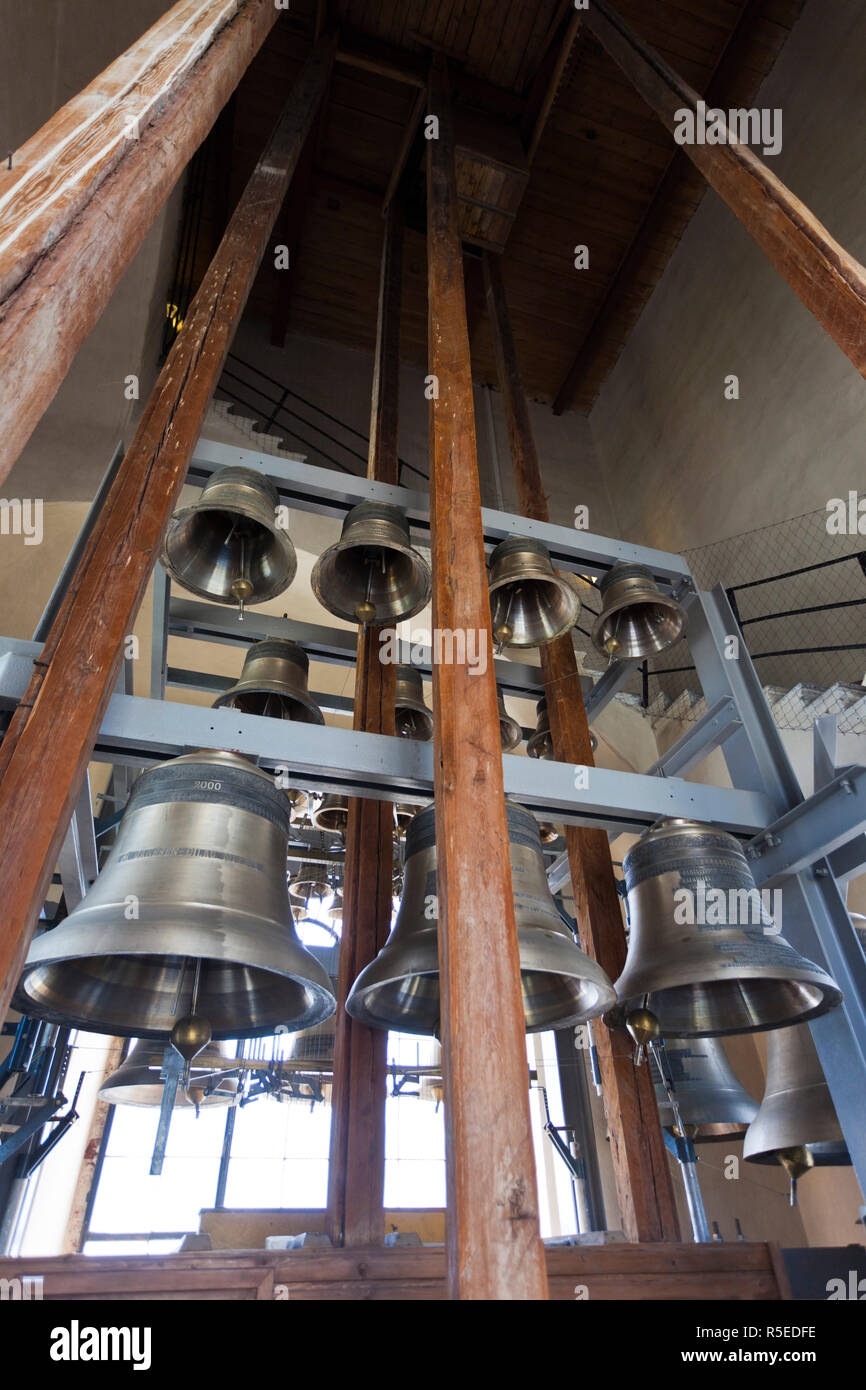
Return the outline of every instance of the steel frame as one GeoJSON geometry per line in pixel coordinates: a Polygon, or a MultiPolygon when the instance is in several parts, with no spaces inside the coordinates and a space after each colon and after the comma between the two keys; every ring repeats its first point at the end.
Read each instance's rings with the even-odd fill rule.
{"type": "MultiPolygon", "coordinates": [[[[547,545],[557,569],[600,576],[620,560],[645,564],[662,587],[675,593],[688,610],[688,641],[709,711],[644,775],[504,756],[505,790],[543,819],[638,833],[660,816],[685,816],[717,824],[745,840],[758,883],[783,885],[785,938],[831,972],[845,995],[842,1006],[810,1026],[861,1185],[866,1186],[866,1127],[861,1102],[866,1089],[866,962],[833,871],[849,879],[866,859],[866,770],[835,767],[833,738],[822,720],[815,794],[803,797],[724,591],[696,592],[685,562],[676,555],[484,508],[482,518],[487,547],[512,534],[536,536],[547,545]],[[683,775],[716,748],[721,748],[734,786],[719,787],[684,781],[683,775]],[[726,657],[731,636],[739,637],[739,657],[726,657]]],[[[166,572],[155,567],[151,699],[116,692],[109,702],[93,756],[121,768],[142,767],[195,748],[233,748],[282,773],[286,785],[419,804],[433,796],[433,754],[431,745],[339,728],[310,726],[165,700],[166,683],[215,691],[226,687],[220,678],[167,666],[169,635],[242,645],[275,634],[297,640],[313,659],[353,665],[357,638],[350,632],[247,612],[241,631],[233,609],[172,598],[166,572]]],[[[406,513],[416,542],[429,543],[428,495],[257,452],[202,440],[195,450],[187,481],[200,485],[221,466],[244,465],[268,476],[289,508],[341,518],[363,500],[391,501],[406,513]]],[[[13,708],[23,694],[42,643],[0,638],[0,708],[13,708]]],[[[613,663],[586,696],[591,723],[632,674],[635,662],[613,663]]],[[[497,660],[496,679],[506,693],[532,698],[542,691],[537,669],[497,660]]],[[[433,654],[405,645],[403,655],[429,673],[433,654]]],[[[94,864],[79,853],[70,878],[83,886],[94,864]]],[[[72,851],[91,840],[78,827],[66,842],[72,851]]],[[[340,709],[345,702],[323,696],[325,708],[340,709]]]]}

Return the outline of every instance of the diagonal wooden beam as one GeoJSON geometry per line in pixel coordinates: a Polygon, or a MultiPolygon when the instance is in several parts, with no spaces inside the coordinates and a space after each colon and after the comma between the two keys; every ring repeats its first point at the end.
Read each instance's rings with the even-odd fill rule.
{"type": "MultiPolygon", "coordinates": [[[[592,1030],[598,1052],[622,1230],[634,1241],[679,1240],[679,1229],[666,1152],[649,1066],[635,1067],[631,1040],[624,1028],[609,1030],[599,1019],[592,1030]]],[[[612,981],[619,977],[625,962],[626,942],[606,831],[566,826],[566,841],[578,927],[583,949],[603,967],[612,981]]],[[[543,523],[550,520],[510,319],[501,269],[501,258],[487,254],[484,262],[488,304],[513,464],[519,512],[543,523]]],[[[556,761],[592,768],[594,764],[589,730],[571,634],[541,648],[541,663],[556,761]]]]}
{"type": "Polygon", "coordinates": [[[329,75],[335,42],[327,35],[305,65],[249,181],[162,370],[39,657],[28,689],[16,710],[0,748],[0,862],[5,898],[0,934],[0,1018],[4,1015],[20,972],[55,863],[120,666],[124,637],[131,632],[216,384],[329,75]]]}
{"type": "MultiPolygon", "coordinates": [[[[811,212],[747,145],[728,142],[719,144],[685,143],[681,150],[727,204],[813,315],[864,376],[866,372],[866,269],[841,246],[811,212]]],[[[661,59],[604,0],[594,0],[585,17],[587,25],[670,132],[677,130],[679,112],[689,111],[696,115],[702,98],[661,59]]],[[[578,361],[557,396],[554,408],[558,414],[572,397],[577,383],[578,361]]]]}
{"type": "Polygon", "coordinates": [[[538,70],[527,99],[526,109],[521,125],[521,133],[529,163],[533,160],[554,104],[576,41],[581,22],[581,12],[576,10],[571,0],[565,0],[562,17],[556,28],[555,35],[538,70]]]}
{"type": "MultiPolygon", "coordinates": [[[[375,957],[388,938],[392,907],[394,805],[369,798],[349,798],[343,895],[343,927],[340,949],[329,1172],[328,1225],[333,1243],[348,1246],[382,1245],[384,1240],[384,1178],[387,1032],[368,1028],[345,1012],[345,1001],[356,977],[375,957]]],[[[385,226],[382,252],[367,475],[370,479],[398,485],[399,358],[404,222],[402,201],[393,199],[385,226]]],[[[355,685],[353,727],[366,732],[394,734],[395,667],[379,660],[382,627],[366,627],[359,633],[355,685]]]]}
{"type": "MultiPolygon", "coordinates": [[[[440,979],[445,1078],[449,1293],[452,1298],[484,1300],[547,1298],[547,1281],[538,1227],[537,1194],[528,1094],[528,1073],[495,678],[491,659],[484,665],[434,664],[434,749],[440,979]]],[[[437,53],[431,60],[429,111],[439,119],[438,137],[427,142],[429,369],[438,387],[431,403],[431,534],[433,569],[433,626],[440,631],[478,637],[486,657],[493,650],[482,524],[455,170],[455,144],[446,61],[437,53]]]]}
{"type": "Polygon", "coordinates": [[[12,171],[0,170],[0,483],[5,478],[60,385],[78,349],[99,318],[116,285],[197,147],[201,144],[279,15],[271,0],[219,0],[204,6],[197,0],[181,0],[152,29],[60,111],[12,157],[12,171]]]}
{"type": "MultiPolygon", "coordinates": [[[[670,220],[672,206],[688,198],[696,203],[707,187],[699,172],[685,154],[678,150],[671,157],[638,229],[575,356],[574,360],[553,402],[553,413],[559,415],[574,401],[608,338],[610,330],[645,284],[654,278],[652,264],[657,258],[656,238],[670,220]]],[[[747,0],[721,55],[708,85],[706,96],[708,104],[725,105],[734,100],[753,57],[755,23],[760,17],[767,0],[747,0]]]]}

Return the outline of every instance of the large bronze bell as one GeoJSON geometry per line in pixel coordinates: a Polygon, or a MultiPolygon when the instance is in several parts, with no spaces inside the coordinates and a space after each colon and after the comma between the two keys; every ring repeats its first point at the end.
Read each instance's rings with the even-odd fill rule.
{"type": "Polygon", "coordinates": [[[808,1024],[802,1024],[795,1027],[771,1032],[767,1037],[767,1070],[764,1098],[745,1138],[743,1156],[750,1162],[768,1164],[781,1160],[779,1156],[806,1146],[815,1166],[849,1165],[850,1157],[808,1024]]]}
{"type": "Polygon", "coordinates": [[[493,637],[498,646],[534,647],[548,643],[572,628],[580,613],[580,600],[573,584],[553,568],[547,548],[542,542],[532,538],[510,537],[497,545],[491,554],[489,568],[489,588],[493,637]]]}
{"type": "MultiPolygon", "coordinates": [[[[741,1136],[758,1112],[758,1104],[739,1082],[730,1065],[721,1040],[714,1038],[675,1039],[665,1042],[665,1054],[681,1122],[695,1143],[727,1140],[741,1136]]],[[[662,1126],[675,1130],[676,1121],[667,1091],[659,1076],[655,1052],[651,1049],[656,1094],[662,1126]]]]}
{"type": "Polygon", "coordinates": [[[519,722],[510,715],[505,704],[504,698],[500,691],[498,695],[498,706],[502,752],[510,752],[522,742],[522,730],[519,722]]]}
{"type": "Polygon", "coordinates": [[[291,876],[289,884],[289,897],[305,903],[311,898],[321,899],[330,896],[332,889],[327,874],[327,865],[313,861],[305,860],[300,862],[296,870],[291,876]]]}
{"type": "MultiPolygon", "coordinates": [[[[546,697],[542,697],[536,704],[537,725],[534,732],[527,741],[527,752],[530,757],[553,761],[554,755],[546,697]]],[[[594,733],[590,730],[590,745],[593,752],[597,749],[598,741],[594,733]]]]}
{"type": "MultiPolygon", "coordinates": [[[[159,1107],[162,1103],[165,1085],[161,1077],[165,1044],[141,1039],[132,1048],[127,1058],[104,1082],[98,1096],[109,1104],[127,1104],[142,1107],[159,1107]]],[[[212,1108],[223,1107],[234,1103],[239,1089],[238,1077],[219,1076],[220,1072],[231,1070],[236,1063],[235,1046],[224,1043],[211,1043],[191,1062],[189,1091],[177,1086],[175,1109],[212,1108]]]]}
{"type": "Polygon", "coordinates": [[[165,1038],[190,1014],[206,1019],[215,1040],[272,1034],[281,1025],[291,1028],[312,1027],[336,1010],[327,973],[295,935],[285,876],[290,807],[271,777],[234,753],[199,751],[146,770],[135,785],[105,866],[84,901],[59,925],[36,938],[26,961],[18,995],[26,1013],[86,1030],[122,1036],[165,1038]]]}
{"type": "Polygon", "coordinates": [[[432,583],[429,567],[420,553],[411,546],[408,523],[399,508],[386,503],[366,502],[354,507],[345,517],[340,540],[321,555],[313,568],[311,582],[316,598],[330,612],[351,622],[380,625],[410,618],[420,612],[430,601],[432,583]]]}
{"type": "Polygon", "coordinates": [[[162,564],[176,581],[195,594],[222,604],[238,604],[242,615],[245,603],[262,603],[284,591],[293,581],[298,566],[294,547],[287,533],[277,525],[279,495],[270,480],[253,470],[241,467],[227,467],[212,474],[196,503],[175,513],[169,524],[161,556],[162,564]]]}
{"type": "Polygon", "coordinates": [[[424,699],[422,678],[420,672],[411,666],[397,665],[395,669],[396,684],[395,693],[395,729],[398,736],[421,741],[431,741],[433,734],[433,716],[424,699]]]}
{"type": "Polygon", "coordinates": [[[699,1037],[768,1030],[822,1015],[841,1002],[841,991],[822,969],[802,956],[779,934],[760,896],[743,852],[733,835],[691,820],[670,818],[651,826],[624,857],[624,868],[631,930],[625,968],[615,987],[621,1002],[640,1006],[649,995],[649,1007],[658,1018],[663,1036],[699,1037]]]}
{"type": "Polygon", "coordinates": [[[252,644],[246,653],[240,679],[214,701],[214,707],[228,706],[245,713],[321,725],[325,722],[321,709],[311,697],[308,690],[309,661],[303,649],[294,642],[284,639],[267,639],[252,644]]]}
{"type": "Polygon", "coordinates": [[[348,799],[340,794],[326,794],[318,806],[312,813],[312,822],[317,829],[340,834],[345,834],[348,822],[348,799]]]}
{"type": "MultiPolygon", "coordinates": [[[[573,1025],[604,1012],[614,1001],[614,992],[603,969],[580,950],[559,915],[548,888],[537,825],[531,814],[513,802],[506,802],[525,1019],[528,1032],[573,1025]]],[[[414,816],[406,835],[403,897],[392,933],[374,961],[359,974],[345,1004],[349,1014],[369,1026],[430,1035],[438,1031],[440,1014],[437,903],[437,864],[434,811],[432,805],[414,816]]]]}
{"type": "Polygon", "coordinates": [[[680,604],[661,590],[648,569],[638,564],[622,563],[615,566],[602,578],[600,586],[602,609],[593,627],[592,639],[598,650],[612,659],[644,658],[660,652],[673,645],[682,636],[687,616],[680,604]]]}

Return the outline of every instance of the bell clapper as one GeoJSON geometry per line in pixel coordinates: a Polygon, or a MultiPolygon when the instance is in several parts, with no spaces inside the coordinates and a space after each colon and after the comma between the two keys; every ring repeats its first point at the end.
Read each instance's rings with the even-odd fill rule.
{"type": "Polygon", "coordinates": [[[645,1059],[648,1047],[657,1041],[661,1037],[659,1019],[647,1006],[648,995],[640,1008],[631,1011],[625,1019],[626,1028],[636,1045],[634,1061],[636,1066],[642,1065],[645,1059]]]}
{"type": "Polygon", "coordinates": [[[507,610],[503,621],[496,626],[493,634],[497,644],[497,655],[501,654],[503,647],[509,642],[513,635],[513,628],[510,623],[511,612],[515,596],[520,592],[520,584],[510,589],[507,610]]]}
{"type": "Polygon", "coordinates": [[[814,1166],[814,1158],[808,1147],[804,1145],[782,1149],[776,1152],[777,1160],[787,1173],[790,1181],[790,1207],[797,1207],[798,1203],[797,1185],[799,1179],[814,1166]]]}
{"type": "MultiPolygon", "coordinates": [[[[356,605],[355,615],[362,626],[366,626],[375,619],[377,611],[371,599],[376,554],[365,554],[364,562],[367,567],[367,580],[364,599],[356,605]]],[[[381,555],[383,575],[385,571],[385,558],[384,550],[381,555]]]]}
{"type": "MultiPolygon", "coordinates": [[[[231,583],[230,590],[233,597],[239,602],[239,621],[243,621],[245,602],[253,595],[254,587],[246,573],[245,537],[241,531],[240,540],[240,575],[231,583]]],[[[235,528],[233,527],[230,537],[235,528]]]]}

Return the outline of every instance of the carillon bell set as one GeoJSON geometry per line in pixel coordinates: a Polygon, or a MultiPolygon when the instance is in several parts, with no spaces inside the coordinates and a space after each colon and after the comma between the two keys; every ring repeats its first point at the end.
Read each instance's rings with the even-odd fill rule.
{"type": "MultiPolygon", "coordinates": [[[[345,835],[349,805],[346,795],[281,790],[270,775],[236,752],[201,750],[150,768],[135,784],[104,867],[86,897],[59,925],[36,936],[27,958],[15,1003],[27,1014],[69,1026],[138,1040],[100,1092],[111,1103],[167,1106],[167,1056],[177,1054],[182,1083],[170,1099],[178,1110],[236,1104],[240,1087],[234,1041],[291,1034],[281,1066],[313,1076],[321,1099],[333,1077],[335,982],[296,933],[294,913],[334,932],[344,910],[334,854],[287,859],[293,816],[331,837],[345,835]]],[[[509,798],[505,799],[524,1018],[527,1033],[575,1026],[603,1016],[612,1027],[625,1024],[636,1045],[635,1063],[651,1058],[662,1124],[693,1164],[693,1143],[743,1137],[747,1162],[780,1162],[793,1183],[812,1166],[850,1161],[807,1024],[838,1006],[842,993],[824,969],[797,952],[767,915],[740,842],[719,828],[683,818],[663,818],[645,830],[623,859],[629,933],[626,963],[616,983],[584,952],[549,889],[542,844],[557,833],[509,798]],[[760,1030],[768,1036],[768,1074],[761,1106],[739,1084],[719,1039],[760,1030]],[[755,909],[713,916],[678,911],[685,894],[700,905],[715,891],[729,905],[755,909]]],[[[267,477],[233,466],[212,474],[196,503],[175,513],[166,536],[162,560],[170,576],[195,594],[239,608],[271,599],[291,585],[297,566],[294,546],[279,522],[279,496],[267,477]]],[[[345,1004],[349,1016],[372,1029],[440,1037],[439,919],[435,807],[396,803],[393,828],[404,849],[393,870],[395,922],[385,945],[354,981],[345,1004]]],[[[395,623],[416,615],[431,601],[428,561],[411,545],[408,521],[395,506],[364,501],[347,512],[339,540],[322,554],[311,571],[314,595],[330,613],[361,626],[395,623]]],[[[576,576],[558,571],[540,540],[513,535],[497,543],[489,559],[490,624],[497,649],[538,647],[568,636],[581,610],[576,576]]],[[[603,576],[592,641],[609,660],[644,660],[680,640],[686,611],[646,567],[617,563],[603,576]]],[[[250,644],[238,679],[217,697],[214,708],[322,726],[325,716],[309,690],[309,657],[294,641],[272,638],[250,644]]],[[[399,664],[395,684],[395,733],[401,739],[431,742],[434,725],[418,668],[399,664]]],[[[555,758],[547,701],[541,698],[526,753],[537,760],[555,758]]],[[[517,749],[524,733],[498,693],[501,750],[517,749]]],[[[443,1099],[439,1060],[424,1069],[429,1095],[443,1099]]]]}

